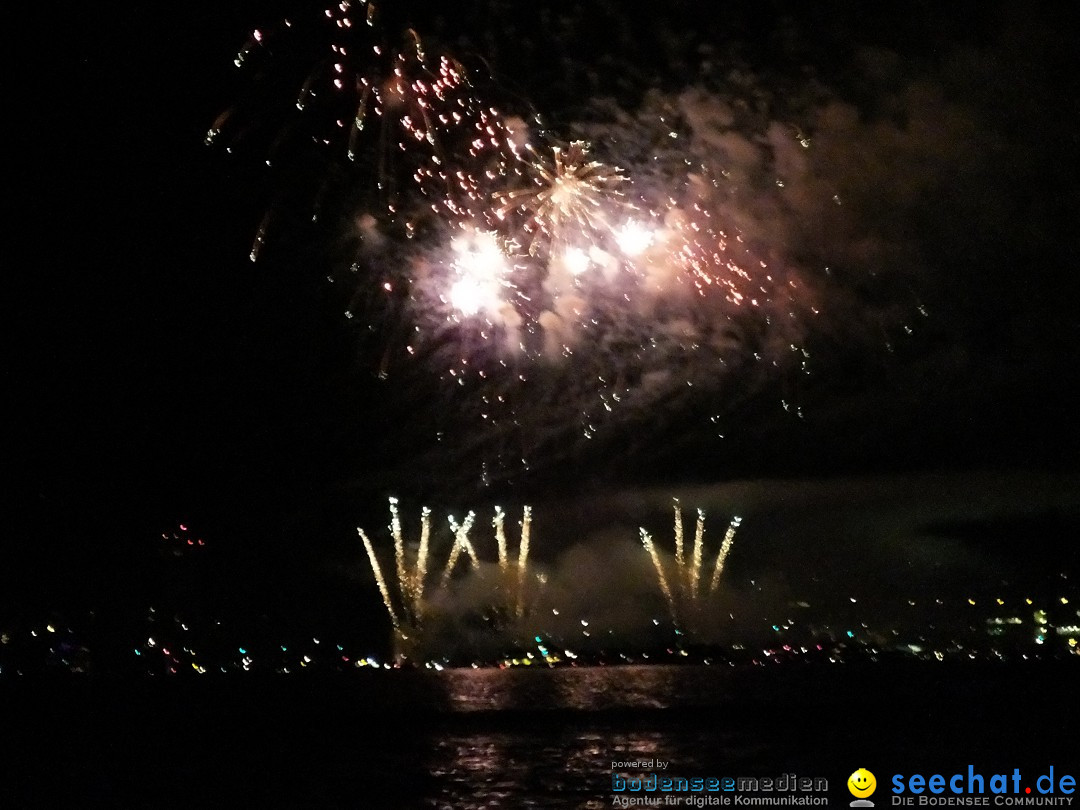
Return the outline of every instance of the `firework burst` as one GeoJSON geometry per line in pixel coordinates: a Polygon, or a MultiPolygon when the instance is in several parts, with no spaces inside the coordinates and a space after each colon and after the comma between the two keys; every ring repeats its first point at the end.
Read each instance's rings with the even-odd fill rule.
{"type": "MultiPolygon", "coordinates": [[[[531,145],[527,146],[529,177],[528,187],[507,191],[496,191],[492,196],[496,216],[501,220],[520,217],[524,219],[524,230],[533,234],[529,250],[530,255],[545,253],[550,256],[556,251],[550,247],[544,252],[539,235],[545,237],[549,246],[563,246],[574,236],[579,241],[590,242],[598,234],[610,231],[612,217],[616,216],[625,204],[625,196],[621,188],[628,178],[616,167],[589,158],[589,149],[585,141],[572,141],[566,149],[556,144],[550,148],[550,158],[531,145]]],[[[572,268],[580,272],[582,268],[580,259],[570,259],[572,268]]]]}
{"type": "MultiPolygon", "coordinates": [[[[373,3],[343,3],[328,9],[319,23],[325,48],[312,71],[290,84],[289,122],[274,144],[300,139],[336,160],[336,176],[349,178],[336,195],[317,193],[349,213],[356,250],[348,279],[357,292],[347,312],[375,348],[379,377],[414,385],[418,372],[435,375],[422,398],[441,413],[435,467],[463,469],[470,478],[510,477],[583,450],[588,442],[633,424],[647,425],[656,406],[711,410],[704,428],[720,439],[724,402],[751,394],[763,381],[807,366],[803,327],[816,301],[801,276],[722,217],[729,193],[726,169],[682,141],[667,110],[639,128],[661,128],[648,152],[613,158],[612,144],[636,133],[619,121],[585,139],[563,139],[546,129],[533,110],[504,109],[494,101],[494,83],[439,47],[427,48],[414,29],[385,23],[373,3]]],[[[244,69],[263,70],[272,48],[296,27],[290,22],[276,35],[257,31],[236,60],[244,69]]],[[[225,140],[237,116],[227,115],[215,121],[207,140],[225,140]]],[[[270,211],[256,236],[251,255],[257,258],[277,217],[270,211]]]]}
{"type": "Polygon", "coordinates": [[[391,516],[390,531],[394,546],[396,581],[396,594],[391,593],[372,543],[362,528],[356,528],[364,547],[385,607],[395,629],[401,632],[404,627],[417,627],[422,622],[424,610],[424,591],[427,574],[430,531],[430,509],[423,507],[421,514],[421,531],[418,547],[413,558],[409,560],[398,507],[398,498],[390,497],[389,502],[391,516]]]}
{"type": "MultiPolygon", "coordinates": [[[[433,598],[426,590],[431,534],[430,509],[424,506],[421,511],[419,543],[414,545],[405,541],[397,497],[390,497],[389,502],[391,520],[389,530],[393,542],[395,582],[392,590],[372,541],[361,527],[356,529],[363,545],[379,592],[398,641],[408,649],[416,649],[432,599],[445,601],[457,565],[463,555],[468,558],[473,574],[479,570],[482,560],[468,535],[475,525],[476,514],[470,511],[460,522],[451,514],[447,520],[452,536],[452,543],[433,598]]],[[[511,563],[505,527],[506,513],[497,505],[491,525],[494,530],[499,576],[497,603],[488,606],[518,619],[526,616],[532,510],[525,505],[520,523],[520,537],[516,561],[511,563]]]]}
{"type": "Polygon", "coordinates": [[[686,557],[683,520],[681,506],[676,498],[674,505],[674,574],[675,588],[671,586],[664,563],[654,541],[645,528],[639,528],[640,538],[656,573],[657,583],[664,597],[673,621],[677,624],[689,614],[699,607],[701,599],[716,592],[742,518],[737,516],[731,520],[716,556],[707,594],[703,594],[701,588],[701,575],[704,558],[705,512],[698,508],[692,552],[689,561],[686,557]]]}

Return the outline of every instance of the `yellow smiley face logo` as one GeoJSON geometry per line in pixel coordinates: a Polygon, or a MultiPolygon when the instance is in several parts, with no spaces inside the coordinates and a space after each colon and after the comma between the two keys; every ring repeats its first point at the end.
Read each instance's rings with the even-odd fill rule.
{"type": "Polygon", "coordinates": [[[866,798],[873,794],[876,788],[876,778],[872,773],[864,768],[859,768],[848,778],[847,785],[850,793],[857,798],[866,798]]]}

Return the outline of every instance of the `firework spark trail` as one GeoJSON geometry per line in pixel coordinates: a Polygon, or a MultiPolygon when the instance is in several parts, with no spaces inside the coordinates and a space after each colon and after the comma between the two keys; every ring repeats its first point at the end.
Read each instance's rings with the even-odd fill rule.
{"type": "MultiPolygon", "coordinates": [[[[678,615],[685,607],[687,614],[699,602],[701,595],[701,571],[704,557],[705,511],[698,508],[691,558],[686,560],[684,530],[680,502],[675,498],[674,507],[675,563],[675,583],[677,590],[672,589],[657,548],[651,537],[643,527],[639,529],[642,543],[649,555],[657,574],[657,582],[667,601],[674,621],[678,622],[678,615]]],[[[737,528],[741,523],[742,517],[734,517],[731,522],[718,552],[709,590],[710,595],[716,591],[727,557],[731,550],[737,528]]]]}
{"type": "Polygon", "coordinates": [[[525,586],[529,552],[531,523],[531,507],[525,506],[523,510],[523,518],[521,524],[521,536],[519,548],[517,571],[518,577],[517,587],[518,591],[517,614],[520,618],[524,613],[525,605],[525,586]]]}
{"type": "Polygon", "coordinates": [[[424,590],[427,573],[427,562],[429,551],[430,529],[430,518],[431,510],[425,506],[421,513],[421,534],[417,554],[413,585],[415,611],[416,615],[420,615],[423,602],[424,590]]]}
{"type": "Polygon", "coordinates": [[[703,557],[704,525],[705,515],[704,510],[698,508],[697,513],[690,579],[690,594],[692,599],[696,599],[699,592],[700,576],[703,557]]]}
{"type": "Polygon", "coordinates": [[[667,580],[662,563],[651,537],[644,528],[640,528],[640,534],[641,542],[649,555],[656,571],[658,582],[668,604],[669,610],[673,621],[678,622],[675,599],[667,580]]]}
{"type": "Polygon", "coordinates": [[[677,498],[674,502],[674,524],[675,546],[675,558],[677,566],[680,571],[685,567],[684,548],[684,533],[681,506],[677,498]]]}
{"type": "Polygon", "coordinates": [[[410,566],[400,518],[399,503],[397,497],[389,497],[391,520],[389,528],[394,546],[395,565],[397,581],[397,594],[400,610],[394,608],[394,598],[386,582],[382,571],[369,540],[362,529],[357,529],[363,541],[382,596],[395,627],[400,627],[403,622],[413,626],[418,625],[423,619],[423,598],[429,552],[430,520],[430,508],[423,507],[421,513],[421,533],[419,546],[412,566],[410,566]]]}
{"type": "Polygon", "coordinates": [[[501,573],[505,578],[508,568],[508,559],[507,544],[504,525],[505,515],[501,507],[496,506],[493,521],[493,526],[495,530],[499,568],[501,573]]]}
{"type": "Polygon", "coordinates": [[[451,575],[460,555],[464,551],[471,560],[473,569],[478,567],[479,561],[475,550],[467,535],[473,524],[475,517],[475,513],[470,511],[460,525],[453,516],[449,516],[448,520],[454,539],[452,548],[440,582],[440,587],[444,589],[448,586],[451,575]]]}
{"type": "Polygon", "coordinates": [[[394,542],[395,556],[395,564],[398,584],[402,599],[408,604],[414,602],[415,595],[410,578],[406,571],[405,548],[398,506],[398,499],[390,496],[389,503],[391,518],[390,530],[394,542]]]}
{"type": "Polygon", "coordinates": [[[474,570],[479,564],[479,558],[473,545],[469,539],[468,534],[472,527],[475,521],[475,513],[470,511],[466,516],[462,523],[458,524],[456,520],[452,515],[447,518],[451,529],[455,537],[455,543],[465,551],[470,559],[474,570]]]}
{"type": "Polygon", "coordinates": [[[737,530],[741,523],[742,518],[737,516],[732,519],[726,532],[716,559],[714,570],[710,582],[709,593],[715,592],[725,565],[726,559],[729,554],[733,544],[737,530]]]}
{"type": "Polygon", "coordinates": [[[380,566],[373,547],[365,532],[358,527],[358,533],[363,543],[380,592],[394,628],[400,629],[401,623],[395,610],[380,566]]]}
{"type": "Polygon", "coordinates": [[[446,590],[453,570],[461,551],[459,544],[455,541],[452,547],[440,581],[440,588],[446,590]]]}

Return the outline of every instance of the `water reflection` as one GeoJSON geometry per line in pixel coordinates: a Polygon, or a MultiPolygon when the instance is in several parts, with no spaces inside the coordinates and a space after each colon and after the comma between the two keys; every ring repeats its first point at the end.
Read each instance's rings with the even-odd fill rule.
{"type": "MultiPolygon", "coordinates": [[[[676,763],[681,775],[707,773],[720,757],[729,763],[736,753],[732,733],[703,716],[701,722],[657,710],[720,704],[727,697],[722,672],[698,669],[653,667],[623,667],[551,670],[461,670],[442,673],[449,708],[461,722],[429,731],[424,740],[423,766],[431,780],[422,807],[459,810],[495,808],[596,808],[608,806],[613,762],[659,759],[676,763]]],[[[750,757],[754,753],[744,746],[741,753],[750,757]]]]}
{"type": "MultiPolygon", "coordinates": [[[[737,752],[732,735],[718,728],[683,729],[671,728],[640,732],[601,726],[548,728],[541,720],[535,726],[517,731],[451,733],[428,738],[427,767],[432,780],[422,807],[444,810],[483,810],[499,808],[596,808],[610,806],[612,762],[658,758],[672,763],[678,775],[714,773],[719,761],[730,763],[753,756],[750,751],[737,752]]],[[[615,769],[625,775],[627,769],[615,769]]]]}
{"type": "Polygon", "coordinates": [[[449,710],[454,712],[523,711],[571,711],[594,712],[718,706],[730,698],[730,674],[721,668],[648,666],[549,669],[466,669],[445,671],[439,675],[449,710]]]}
{"type": "Polygon", "coordinates": [[[1052,668],[1042,671],[1004,667],[853,666],[759,670],[697,667],[625,667],[540,670],[461,670],[438,673],[440,711],[403,718],[392,741],[384,736],[378,750],[366,754],[386,804],[365,803],[363,807],[480,809],[497,808],[595,808],[612,806],[612,772],[628,779],[647,774],[641,760],[665,760],[670,777],[788,774],[829,778],[842,798],[844,778],[857,761],[908,762],[914,771],[948,760],[961,750],[972,761],[1038,768],[1060,756],[1059,739],[1043,729],[1050,716],[1058,729],[1072,728],[1077,719],[1076,700],[1069,701],[1076,673],[1052,668]],[[853,695],[879,708],[852,720],[850,708],[853,695]],[[1007,690],[1014,699],[1002,704],[998,696],[1007,690]],[[1013,743],[1026,740],[1022,751],[1013,743]]]}

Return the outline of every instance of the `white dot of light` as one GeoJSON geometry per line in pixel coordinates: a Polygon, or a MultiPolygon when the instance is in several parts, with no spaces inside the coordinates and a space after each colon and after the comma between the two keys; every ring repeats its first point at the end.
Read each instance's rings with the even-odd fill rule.
{"type": "Polygon", "coordinates": [[[454,283],[451,288],[449,295],[451,305],[462,314],[468,316],[476,315],[486,304],[490,303],[491,293],[482,283],[475,279],[469,278],[463,278],[454,283]]]}
{"type": "Polygon", "coordinates": [[[475,315],[482,311],[497,311],[503,304],[501,296],[503,281],[509,271],[509,265],[492,232],[483,232],[464,237],[453,238],[450,245],[456,256],[452,265],[458,277],[451,286],[449,293],[450,304],[461,313],[468,316],[475,315]]]}
{"type": "Polygon", "coordinates": [[[562,260],[565,268],[572,274],[576,276],[585,272],[589,268],[590,260],[586,252],[579,248],[575,247],[569,247],[563,253],[562,260]]]}
{"type": "Polygon", "coordinates": [[[554,205],[559,206],[563,205],[575,196],[575,191],[568,187],[573,181],[560,176],[555,178],[554,185],[551,191],[551,200],[554,205]]]}
{"type": "Polygon", "coordinates": [[[644,252],[653,243],[654,235],[652,230],[639,222],[633,221],[627,221],[616,233],[616,242],[620,250],[629,257],[637,256],[644,252]]]}

